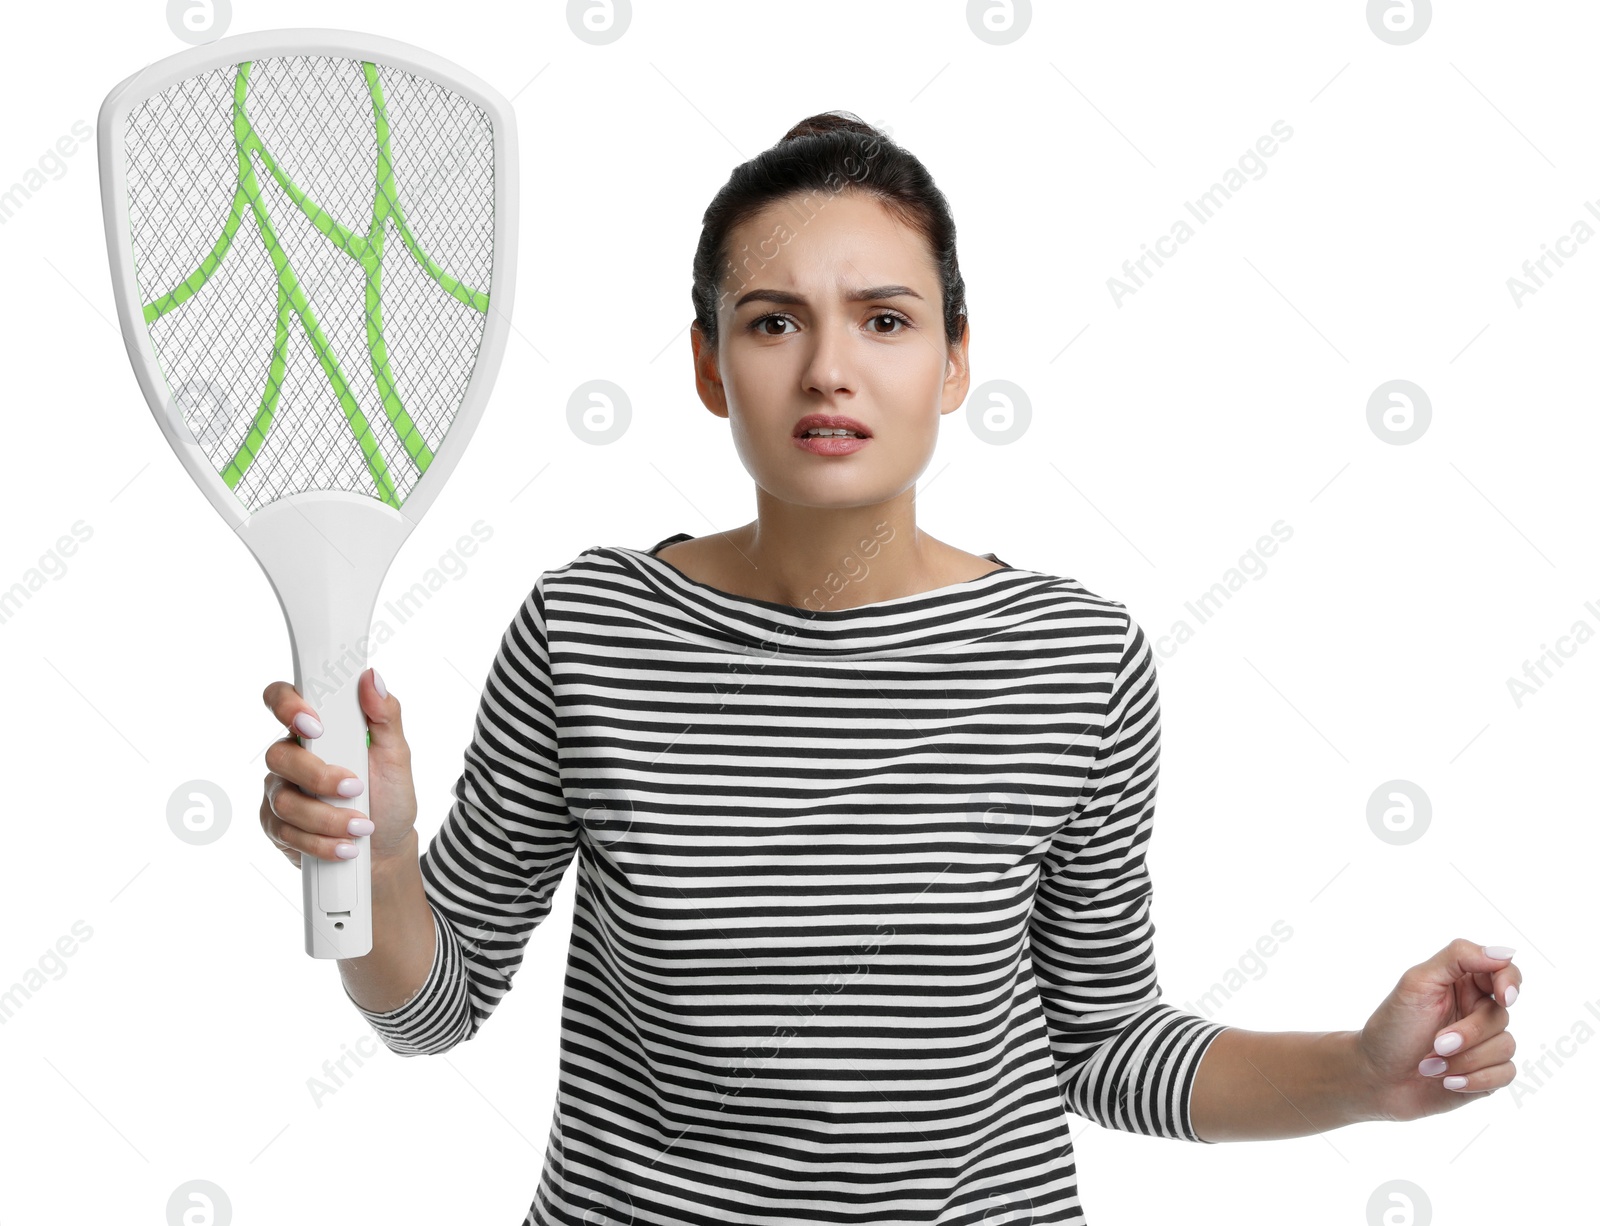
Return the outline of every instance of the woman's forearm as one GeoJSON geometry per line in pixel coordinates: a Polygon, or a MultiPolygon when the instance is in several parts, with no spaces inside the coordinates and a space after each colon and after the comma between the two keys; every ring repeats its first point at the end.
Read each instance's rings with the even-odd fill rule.
{"type": "Polygon", "coordinates": [[[1229,1027],[1210,1043],[1196,1072],[1189,1114],[1195,1132],[1205,1141],[1263,1140],[1298,1137],[1331,1130],[1351,1123],[1377,1119],[1372,1081],[1356,1049],[1357,1031],[1313,1032],[1256,1032],[1229,1027]]]}
{"type": "Polygon", "coordinates": [[[423,888],[419,860],[414,852],[372,870],[372,949],[363,957],[337,960],[347,992],[358,1005],[374,1012],[388,1012],[413,999],[426,981],[432,968],[435,948],[435,921],[423,888]]]}

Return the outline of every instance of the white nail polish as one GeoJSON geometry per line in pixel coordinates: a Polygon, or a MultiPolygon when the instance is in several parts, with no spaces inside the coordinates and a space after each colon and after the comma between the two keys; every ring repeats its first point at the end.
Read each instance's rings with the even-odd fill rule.
{"type": "Polygon", "coordinates": [[[1467,1077],[1458,1075],[1444,1078],[1442,1083],[1446,1089],[1459,1090],[1464,1088],[1467,1083],[1467,1077]]]}
{"type": "Polygon", "coordinates": [[[358,778],[348,778],[340,781],[335,789],[340,797],[352,798],[361,794],[364,788],[362,781],[358,778]]]}
{"type": "Polygon", "coordinates": [[[1513,1004],[1519,994],[1516,985],[1508,985],[1505,992],[1504,1006],[1508,1007],[1513,1004]]]}
{"type": "Polygon", "coordinates": [[[342,859],[349,859],[354,858],[359,854],[359,850],[355,845],[342,843],[335,846],[335,854],[342,859]]]}
{"type": "Polygon", "coordinates": [[[1441,1056],[1449,1055],[1462,1046],[1463,1039],[1458,1033],[1448,1032],[1437,1039],[1434,1045],[1435,1052],[1441,1056]]]}
{"type": "Polygon", "coordinates": [[[1510,959],[1516,951],[1513,947],[1494,945],[1482,947],[1486,957],[1497,959],[1510,959]]]}
{"type": "Polygon", "coordinates": [[[388,698],[388,692],[379,672],[374,668],[372,671],[372,677],[375,690],[381,698],[388,698]]]}
{"type": "Polygon", "coordinates": [[[323,735],[323,728],[319,721],[306,712],[300,712],[294,718],[292,722],[295,729],[303,736],[313,739],[323,735]]]}

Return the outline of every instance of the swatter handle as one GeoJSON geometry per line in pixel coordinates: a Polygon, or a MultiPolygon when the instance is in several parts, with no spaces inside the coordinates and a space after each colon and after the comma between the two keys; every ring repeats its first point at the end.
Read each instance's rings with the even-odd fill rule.
{"type": "MultiPolygon", "coordinates": [[[[358,679],[366,666],[365,653],[353,659],[353,648],[342,653],[352,670],[350,681],[329,693],[326,684],[306,690],[324,661],[340,658],[338,643],[354,644],[368,633],[370,614],[350,631],[326,642],[308,641],[303,655],[297,639],[295,655],[295,687],[316,709],[324,734],[316,739],[298,738],[325,762],[352,770],[363,785],[357,797],[319,796],[319,800],[343,810],[350,817],[369,817],[370,784],[366,718],[358,702],[358,679]]],[[[332,861],[305,854],[301,859],[306,954],[316,958],[353,958],[370,952],[372,945],[370,836],[353,836],[341,833],[338,838],[355,846],[359,855],[350,860],[332,861]]]]}
{"type": "MultiPolygon", "coordinates": [[[[358,699],[359,679],[366,668],[372,619],[383,577],[411,526],[398,512],[374,499],[335,491],[317,491],[294,495],[259,510],[237,531],[264,567],[282,606],[290,635],[296,689],[316,713],[324,735],[301,742],[326,763],[351,770],[364,784],[358,797],[318,796],[320,800],[356,816],[369,816],[369,763],[366,719],[358,699]]],[[[304,854],[301,859],[305,952],[316,959],[360,958],[372,950],[371,869],[370,836],[339,835],[359,852],[352,860],[330,861],[304,854]]]]}

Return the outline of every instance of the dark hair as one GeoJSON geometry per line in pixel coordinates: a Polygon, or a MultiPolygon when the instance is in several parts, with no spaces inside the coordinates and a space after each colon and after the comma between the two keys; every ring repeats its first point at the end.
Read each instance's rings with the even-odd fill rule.
{"type": "Polygon", "coordinates": [[[898,221],[924,236],[940,278],[946,343],[959,344],[967,319],[964,282],[957,261],[954,224],[947,201],[920,160],[850,112],[832,111],[810,116],[792,127],[776,145],[736,167],[703,214],[701,238],[694,257],[692,295],[696,319],[707,340],[714,346],[718,338],[717,309],[722,297],[721,281],[729,263],[728,236],[731,230],[771,203],[794,194],[860,192],[878,200],[898,221]]]}

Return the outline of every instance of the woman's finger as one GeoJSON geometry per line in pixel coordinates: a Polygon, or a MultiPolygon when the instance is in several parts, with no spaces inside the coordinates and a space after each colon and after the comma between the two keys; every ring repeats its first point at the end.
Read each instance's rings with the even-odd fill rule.
{"type": "Polygon", "coordinates": [[[1425,1077],[1440,1077],[1470,1074],[1508,1062],[1516,1050],[1515,1039],[1509,1031],[1502,1030],[1472,1047],[1460,1051],[1449,1057],[1428,1056],[1418,1064],[1418,1072],[1425,1077]]]}
{"type": "Polygon", "coordinates": [[[1494,997],[1502,1006],[1509,1007],[1515,1000],[1520,991],[1522,976],[1520,970],[1514,963],[1493,974],[1494,985],[1493,990],[1494,997]]]}
{"type": "Polygon", "coordinates": [[[1474,1047],[1493,1035],[1505,1030],[1509,1017],[1505,1009],[1490,997],[1484,996],[1470,1013],[1440,1030],[1434,1039],[1432,1054],[1446,1058],[1474,1047]]]}
{"type": "Polygon", "coordinates": [[[1493,1091],[1511,1083],[1515,1077],[1516,1070],[1514,1062],[1507,1061],[1465,1074],[1447,1074],[1440,1081],[1446,1090],[1459,1093],[1476,1093],[1493,1091]]]}

